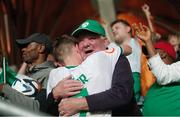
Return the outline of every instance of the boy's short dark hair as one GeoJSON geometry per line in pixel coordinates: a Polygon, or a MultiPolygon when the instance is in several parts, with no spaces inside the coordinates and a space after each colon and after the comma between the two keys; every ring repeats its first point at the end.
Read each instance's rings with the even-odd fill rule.
{"type": "Polygon", "coordinates": [[[53,54],[55,58],[55,60],[59,62],[63,62],[63,58],[62,55],[67,54],[69,53],[65,52],[67,49],[70,53],[71,49],[71,47],[77,44],[78,44],[77,38],[76,40],[74,37],[66,35],[61,35],[63,36],[57,37],[57,38],[53,45],[54,49],[53,50],[53,54]]]}

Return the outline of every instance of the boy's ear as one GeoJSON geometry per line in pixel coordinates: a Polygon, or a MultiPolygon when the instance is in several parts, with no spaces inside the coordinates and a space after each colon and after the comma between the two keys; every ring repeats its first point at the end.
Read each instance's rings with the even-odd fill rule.
{"type": "Polygon", "coordinates": [[[77,52],[80,53],[79,45],[77,43],[75,46],[77,52]]]}

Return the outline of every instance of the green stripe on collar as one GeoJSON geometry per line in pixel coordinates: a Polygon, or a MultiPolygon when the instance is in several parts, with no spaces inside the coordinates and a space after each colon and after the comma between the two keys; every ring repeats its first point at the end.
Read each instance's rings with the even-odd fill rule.
{"type": "Polygon", "coordinates": [[[78,66],[66,66],[67,69],[69,69],[77,67],[78,66]]]}

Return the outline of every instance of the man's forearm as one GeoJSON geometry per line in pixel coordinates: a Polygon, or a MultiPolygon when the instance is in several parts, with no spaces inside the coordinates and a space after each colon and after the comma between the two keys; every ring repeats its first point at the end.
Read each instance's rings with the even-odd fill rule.
{"type": "Polygon", "coordinates": [[[153,43],[151,39],[149,39],[145,42],[146,44],[146,46],[150,57],[154,56],[155,54],[156,56],[156,52],[155,49],[153,45],[153,43]]]}
{"type": "Polygon", "coordinates": [[[20,74],[25,74],[27,66],[27,63],[25,62],[23,62],[18,72],[20,74]]]}
{"type": "Polygon", "coordinates": [[[29,97],[26,96],[13,89],[8,85],[4,85],[2,90],[2,94],[3,92],[5,96],[9,99],[11,103],[16,104],[19,106],[26,107],[24,108],[30,109],[34,111],[39,111],[39,107],[40,107],[38,100],[34,100],[29,97]]]}
{"type": "Polygon", "coordinates": [[[78,110],[83,110],[88,111],[89,109],[88,104],[86,98],[79,98],[79,107],[80,109],[78,110]]]}
{"type": "Polygon", "coordinates": [[[151,31],[154,32],[154,29],[153,24],[151,20],[152,19],[151,16],[146,16],[148,23],[149,26],[151,31]]]}
{"type": "Polygon", "coordinates": [[[170,65],[166,65],[162,60],[159,55],[160,54],[156,54],[156,55],[152,57],[148,60],[150,68],[151,68],[153,73],[156,77],[157,78],[157,82],[162,85],[166,85],[170,83],[177,82],[179,82],[180,80],[180,62],[177,62],[170,65]]]}

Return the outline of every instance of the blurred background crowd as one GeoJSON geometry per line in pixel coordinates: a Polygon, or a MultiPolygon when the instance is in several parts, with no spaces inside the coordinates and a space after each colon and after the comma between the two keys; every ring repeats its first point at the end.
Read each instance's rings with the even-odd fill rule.
{"type": "MultiPolygon", "coordinates": [[[[80,50],[83,50],[83,45],[85,48],[85,40],[92,38],[93,39],[106,37],[111,42],[121,45],[123,51],[126,56],[126,46],[125,48],[123,44],[131,46],[131,54],[127,56],[128,62],[129,60],[133,80],[133,97],[128,106],[120,105],[124,108],[132,108],[134,97],[137,108],[133,106],[135,108],[140,111],[123,110],[121,114],[128,115],[127,113],[131,111],[130,115],[157,115],[170,115],[174,112],[174,115],[180,115],[180,112],[175,109],[179,103],[173,104],[165,109],[158,111],[155,110],[178,98],[171,98],[166,102],[160,100],[165,100],[173,91],[175,95],[180,95],[178,91],[174,91],[179,89],[180,57],[180,1],[176,0],[0,0],[0,49],[1,69],[2,71],[6,63],[3,57],[7,58],[10,69],[8,68],[6,74],[10,73],[12,74],[6,77],[25,77],[23,75],[33,78],[38,82],[37,84],[33,84],[38,93],[43,95],[33,96],[25,93],[23,94],[34,98],[32,99],[25,99],[9,87],[0,86],[0,90],[4,93],[3,100],[7,97],[12,103],[23,106],[26,106],[26,104],[17,101],[14,97],[21,97],[18,99],[26,100],[27,105],[30,105],[30,110],[43,112],[54,115],[66,115],[65,111],[62,104],[55,104],[62,99],[64,103],[63,97],[73,96],[72,95],[60,96],[60,90],[55,90],[56,88],[63,89],[65,85],[55,83],[56,85],[46,95],[46,90],[48,87],[48,79],[52,77],[49,74],[52,69],[64,66],[71,66],[71,60],[70,65],[65,59],[59,49],[61,44],[74,43],[79,45],[80,50]],[[63,42],[64,37],[71,40],[75,38],[79,41],[77,42],[63,42]],[[157,106],[153,106],[154,101],[158,102],[157,106]],[[164,111],[172,107],[169,113],[164,111]],[[36,60],[30,59],[30,57],[36,57],[36,60]],[[40,89],[38,84],[38,83],[42,84],[40,89]],[[68,35],[74,36],[74,38],[67,36],[68,35]],[[44,100],[48,101],[43,104],[44,100]],[[34,51],[32,47],[36,47],[34,51]],[[42,71],[37,73],[36,71],[42,71]],[[167,71],[173,71],[170,73],[167,71]],[[82,30],[82,32],[77,31],[82,30]]],[[[101,109],[91,106],[91,101],[86,98],[89,107],[88,108],[90,112],[106,109],[112,109],[114,106],[101,109]]],[[[6,83],[12,87],[13,87],[14,80],[7,78],[6,83]]],[[[0,85],[1,83],[2,77],[5,73],[1,72],[1,76],[0,85]]],[[[89,43],[93,45],[91,42],[86,41],[86,44],[89,43]]],[[[68,114],[73,116],[73,112],[68,114]]],[[[112,80],[112,87],[113,89],[113,78],[112,80]]],[[[26,80],[25,83],[30,82],[26,80]]]]}

